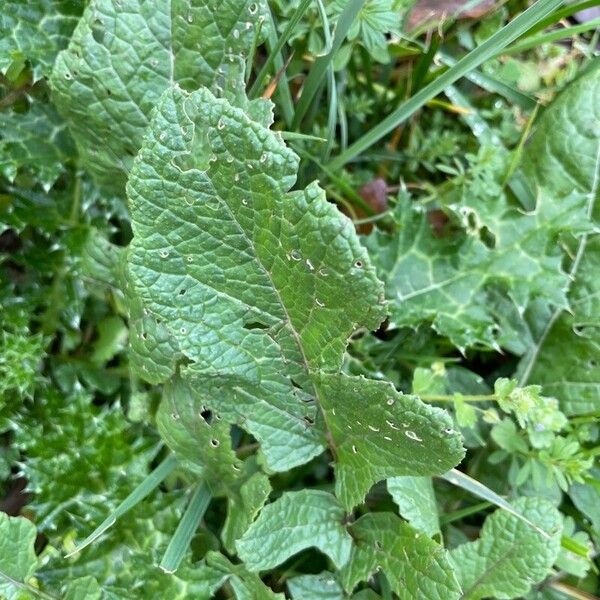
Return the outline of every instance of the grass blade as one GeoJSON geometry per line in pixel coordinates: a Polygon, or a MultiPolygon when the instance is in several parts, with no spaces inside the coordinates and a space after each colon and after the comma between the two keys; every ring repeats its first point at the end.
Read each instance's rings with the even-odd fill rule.
{"type": "Polygon", "coordinates": [[[268,57],[258,74],[249,92],[249,98],[255,98],[259,96],[265,79],[277,59],[282,60],[279,54],[293,33],[296,27],[304,15],[312,0],[302,0],[290,19],[284,31],[274,45],[270,48],[268,57]]]}
{"type": "Polygon", "coordinates": [[[582,24],[564,28],[538,35],[530,37],[504,50],[503,54],[514,54],[535,48],[540,45],[564,39],[596,29],[600,26],[600,18],[596,18],[582,24]]]}
{"type": "Polygon", "coordinates": [[[179,566],[204,515],[211,500],[211,494],[206,484],[201,483],[195,491],[177,528],[167,548],[159,567],[166,573],[174,573],[179,566]]]}
{"type": "Polygon", "coordinates": [[[340,16],[336,26],[332,44],[330,51],[316,60],[305,82],[301,96],[297,106],[292,127],[294,129],[298,128],[309,108],[313,99],[322,83],[328,68],[347,35],[350,28],[366,0],[350,0],[346,7],[340,16]]]}
{"type": "MultiPolygon", "coordinates": [[[[503,97],[507,100],[527,110],[533,110],[537,105],[536,100],[530,96],[494,78],[489,76],[478,70],[474,70],[464,76],[470,81],[481,88],[491,93],[497,94],[503,97]]],[[[450,67],[454,66],[458,61],[447,53],[443,51],[439,51],[438,56],[443,63],[450,67]]]]}
{"type": "Polygon", "coordinates": [[[476,480],[456,469],[452,470],[441,476],[441,478],[458,487],[508,512],[526,523],[546,538],[551,538],[546,532],[520,514],[510,503],[487,487],[476,480]]]}
{"type": "Polygon", "coordinates": [[[543,19],[531,29],[527,33],[528,36],[538,32],[562,20],[571,16],[576,13],[589,8],[598,7],[598,0],[586,0],[571,4],[553,13],[544,19],[543,19]]]}
{"type": "MultiPolygon", "coordinates": [[[[276,93],[286,126],[290,127],[292,123],[294,112],[294,106],[291,92],[289,86],[287,77],[283,76],[278,83],[276,93]]],[[[280,53],[274,53],[273,50],[278,44],[278,40],[276,34],[276,25],[271,11],[269,8],[268,13],[269,24],[266,44],[270,55],[274,55],[273,62],[276,72],[280,72],[284,71],[285,63],[280,53]]]]}
{"type": "Polygon", "coordinates": [[[535,4],[521,14],[503,28],[489,38],[478,47],[462,58],[456,64],[401,105],[381,122],[329,163],[330,170],[337,170],[377,142],[410,117],[425,104],[459,79],[495,55],[527,31],[539,21],[562,4],[564,0],[539,0],[535,4]]]}
{"type": "Polygon", "coordinates": [[[146,497],[174,470],[177,465],[177,459],[173,456],[169,456],[153,471],[144,480],[114,511],[108,518],[104,521],[74,550],[64,557],[67,558],[81,551],[100,537],[106,531],[123,515],[146,497]]]}

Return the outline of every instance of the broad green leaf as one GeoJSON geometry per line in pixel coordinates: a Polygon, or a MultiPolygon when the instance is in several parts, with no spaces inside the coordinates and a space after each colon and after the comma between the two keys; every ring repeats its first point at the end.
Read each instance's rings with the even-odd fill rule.
{"type": "Polygon", "coordinates": [[[22,590],[34,573],[38,565],[38,560],[34,548],[34,544],[37,534],[35,526],[28,519],[21,517],[11,517],[0,511],[0,596],[9,600],[21,598],[22,590]]]}
{"type": "Polygon", "coordinates": [[[295,492],[286,492],[279,499],[263,508],[258,518],[237,543],[238,554],[246,566],[251,571],[267,570],[277,566],[295,554],[307,548],[316,547],[328,556],[339,569],[349,560],[352,543],[352,539],[343,526],[345,512],[334,496],[326,492],[315,490],[303,490],[295,492]]]}
{"type": "Polygon", "coordinates": [[[236,600],[284,600],[284,595],[275,593],[265,585],[257,574],[249,572],[243,565],[231,563],[226,557],[216,552],[209,552],[206,558],[208,564],[213,568],[223,573],[228,578],[228,582],[233,590],[236,600]]]}
{"type": "Polygon", "coordinates": [[[567,544],[561,543],[561,549],[556,561],[556,566],[559,570],[564,571],[579,578],[585,578],[589,571],[592,565],[591,558],[594,546],[590,539],[590,536],[584,531],[576,531],[576,524],[572,517],[564,516],[563,533],[562,540],[569,540],[567,544]],[[573,543],[577,544],[583,552],[576,552],[571,548],[565,547],[573,543]]]}
{"type": "Polygon", "coordinates": [[[373,574],[380,570],[386,575],[393,590],[401,600],[419,600],[423,598],[442,598],[449,600],[460,598],[460,588],[445,549],[424,535],[419,533],[396,516],[390,513],[367,513],[351,526],[350,530],[355,543],[353,547],[350,562],[341,570],[340,578],[345,590],[350,593],[359,582],[369,580],[373,574]]]}
{"type": "Polygon", "coordinates": [[[122,268],[124,261],[125,250],[122,248],[110,243],[99,231],[92,229],[89,233],[82,254],[82,263],[84,276],[96,282],[109,286],[121,287],[120,283],[123,277],[122,268]]]}
{"type": "Polygon", "coordinates": [[[85,576],[72,582],[67,585],[63,598],[66,600],[100,600],[102,597],[102,591],[98,583],[94,577],[90,576],[85,576]]]}
{"type": "Polygon", "coordinates": [[[576,507],[590,522],[595,535],[600,536],[600,489],[593,484],[584,484],[574,483],[569,490],[569,496],[576,507]]]}
{"type": "MultiPolygon", "coordinates": [[[[562,256],[556,245],[560,234],[582,231],[588,227],[585,213],[586,199],[581,195],[571,195],[558,204],[551,196],[541,194],[534,211],[524,214],[520,208],[511,205],[503,195],[480,200],[488,212],[473,230],[442,235],[436,233],[430,224],[427,212],[407,199],[401,199],[395,212],[396,231],[393,235],[377,230],[365,240],[385,285],[393,325],[415,327],[424,322],[430,323],[437,332],[449,338],[454,345],[462,349],[474,346],[496,348],[518,344],[518,332],[513,331],[506,318],[507,309],[496,305],[495,297],[499,295],[509,300],[513,311],[523,311],[531,300],[541,298],[557,306],[567,306],[566,291],[570,280],[561,267],[562,256]],[[491,232],[494,242],[485,238],[491,232]]],[[[470,215],[476,215],[466,204],[460,203],[455,210],[470,215]]]]}
{"type": "Polygon", "coordinates": [[[230,554],[236,554],[235,542],[242,537],[266,502],[271,491],[271,487],[268,477],[261,472],[255,472],[241,485],[238,493],[230,494],[227,499],[227,517],[222,529],[221,536],[224,546],[230,554]]]}
{"type": "Polygon", "coordinates": [[[387,488],[398,508],[401,516],[407,520],[413,527],[431,537],[440,533],[438,510],[431,477],[415,477],[405,476],[387,479],[387,488]]]}
{"type": "Polygon", "coordinates": [[[304,191],[286,193],[294,183],[298,160],[278,136],[248,114],[205,89],[190,94],[174,88],[163,95],[130,178],[128,188],[134,237],[128,251],[128,276],[132,313],[133,365],[139,376],[156,384],[172,376],[179,361],[182,377],[191,383],[202,403],[227,421],[241,426],[258,438],[270,469],[281,471],[306,462],[324,450],[324,436],[317,418],[317,392],[311,373],[317,369],[339,370],[348,337],[359,328],[376,329],[385,314],[381,288],[349,220],[326,201],[323,191],[313,184],[304,191]]]}
{"type": "Polygon", "coordinates": [[[464,455],[461,434],[454,430],[451,418],[445,411],[422,403],[418,398],[398,393],[391,384],[381,381],[371,381],[364,378],[333,374],[321,376],[317,385],[320,401],[331,436],[336,457],[335,470],[336,494],[345,508],[350,510],[364,499],[365,495],[374,483],[394,476],[441,474],[459,463],[464,455]]]}
{"type": "Polygon", "coordinates": [[[492,597],[497,598],[514,598],[526,594],[533,585],[542,581],[549,573],[559,553],[562,528],[562,517],[556,508],[546,499],[532,497],[520,499],[514,502],[514,507],[527,519],[547,533],[546,537],[522,520],[503,510],[498,510],[486,519],[477,541],[464,544],[452,550],[450,554],[463,590],[463,599],[470,600],[492,597]]]}
{"type": "Polygon", "coordinates": [[[39,101],[33,101],[27,112],[17,112],[10,109],[0,112],[0,173],[12,183],[20,171],[24,170],[32,174],[45,190],[49,189],[65,169],[75,152],[74,146],[65,123],[50,104],[39,101]]]}
{"type": "Polygon", "coordinates": [[[68,48],[58,56],[51,80],[56,105],[69,124],[86,168],[107,188],[121,193],[134,157],[141,145],[151,112],[166,89],[177,83],[187,90],[205,86],[222,95],[238,99],[243,98],[244,54],[253,43],[259,20],[264,19],[265,5],[263,0],[228,0],[216,3],[208,0],[93,0],[87,8],[74,33],[68,48]]]}
{"type": "MultiPolygon", "coordinates": [[[[596,232],[586,235],[571,251],[575,258],[571,268],[572,283],[569,295],[570,312],[560,311],[537,303],[526,315],[533,341],[520,366],[521,381],[542,384],[545,393],[559,399],[564,412],[571,415],[593,412],[599,410],[598,395],[600,391],[600,286],[598,280],[600,261],[600,236],[596,232]],[[569,361],[561,360],[565,348],[569,348],[569,361]]],[[[546,187],[555,197],[555,205],[566,204],[564,196],[569,190],[576,189],[586,194],[589,214],[593,215],[596,227],[599,223],[600,214],[597,199],[600,181],[600,117],[595,110],[600,94],[600,62],[595,62],[596,67],[567,87],[541,118],[532,140],[524,168],[536,185],[546,187]]]]}
{"type": "Polygon", "coordinates": [[[316,575],[303,575],[291,578],[287,582],[288,589],[293,600],[344,600],[345,596],[342,588],[332,572],[324,571],[316,575]]]}
{"type": "Polygon", "coordinates": [[[600,92],[600,59],[596,59],[587,72],[571,83],[565,89],[538,120],[536,130],[526,148],[522,168],[532,188],[542,188],[550,191],[557,197],[568,196],[574,189],[587,194],[591,191],[597,178],[600,130],[600,118],[596,109],[600,92]]]}
{"type": "Polygon", "coordinates": [[[77,23],[85,4],[84,0],[3,0],[0,16],[0,73],[5,74],[13,62],[30,61],[35,81],[50,74],[57,54],[68,44],[70,36],[77,23]]]}
{"type": "Polygon", "coordinates": [[[175,454],[180,462],[198,473],[214,495],[233,489],[242,463],[236,457],[231,445],[230,425],[220,420],[219,414],[209,412],[191,386],[180,378],[176,377],[164,387],[163,396],[156,418],[158,429],[164,441],[175,454]]]}

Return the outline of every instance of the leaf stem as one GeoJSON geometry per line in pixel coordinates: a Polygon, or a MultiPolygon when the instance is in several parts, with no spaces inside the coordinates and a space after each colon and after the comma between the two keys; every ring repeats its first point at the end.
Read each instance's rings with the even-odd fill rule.
{"type": "Polygon", "coordinates": [[[446,395],[418,395],[421,400],[428,402],[453,402],[458,399],[469,402],[497,401],[497,394],[477,395],[464,395],[460,394],[446,395]]]}

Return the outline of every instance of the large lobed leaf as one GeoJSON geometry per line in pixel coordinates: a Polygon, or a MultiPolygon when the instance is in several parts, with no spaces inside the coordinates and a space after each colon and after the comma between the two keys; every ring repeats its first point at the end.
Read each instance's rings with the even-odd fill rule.
{"type": "Polygon", "coordinates": [[[306,462],[324,450],[327,428],[331,433],[329,441],[342,471],[360,465],[360,478],[341,477],[338,492],[346,509],[361,501],[371,484],[386,477],[416,472],[423,475],[442,472],[456,464],[462,456],[460,437],[444,412],[424,406],[417,399],[399,396],[388,385],[339,375],[347,340],[358,328],[375,329],[386,314],[381,287],[349,220],[328,202],[316,184],[303,191],[288,192],[295,179],[298,158],[254,115],[266,110],[242,110],[204,88],[191,94],[175,87],[164,93],[128,183],[134,237],[128,252],[128,282],[132,308],[134,364],[138,373],[153,384],[167,380],[178,371],[193,386],[197,412],[204,406],[216,412],[224,421],[242,426],[259,440],[269,470],[281,471],[306,462]],[[385,417],[407,425],[408,434],[385,425],[385,417]],[[345,424],[358,413],[365,420],[351,433],[345,424]],[[388,451],[375,458],[378,443],[388,444],[388,451]],[[378,430],[377,443],[367,441],[378,430]],[[361,446],[360,454],[352,450],[353,445],[361,446]]]}
{"type": "Polygon", "coordinates": [[[227,0],[218,3],[204,0],[93,0],[85,11],[74,33],[68,48],[58,56],[51,79],[55,102],[59,110],[69,123],[84,165],[106,188],[122,193],[133,158],[139,149],[153,109],[164,91],[176,83],[189,90],[204,86],[240,101],[244,98],[242,86],[245,52],[251,47],[265,13],[265,1],[242,0],[227,0]]]}
{"type": "Polygon", "coordinates": [[[541,299],[554,305],[565,307],[569,280],[561,265],[563,256],[555,244],[562,233],[579,232],[586,229],[585,198],[580,195],[572,195],[557,204],[550,194],[541,194],[534,210],[526,214],[518,207],[514,206],[499,192],[498,197],[481,197],[477,202],[485,207],[481,213],[473,210],[465,200],[449,207],[467,220],[465,232],[436,233],[425,210],[406,199],[400,201],[395,215],[396,229],[393,235],[377,230],[365,241],[386,284],[386,295],[390,303],[391,318],[394,325],[415,327],[429,321],[437,332],[449,338],[453,344],[463,350],[472,346],[519,349],[519,334],[506,320],[506,305],[497,306],[496,298],[500,296],[509,301],[512,311],[521,314],[532,300],[541,299]],[[469,229],[468,220],[476,220],[469,229]]]}
{"type": "MultiPolygon", "coordinates": [[[[574,260],[571,267],[572,283],[569,294],[570,311],[558,311],[542,304],[535,304],[526,316],[533,342],[520,367],[522,380],[542,384],[545,393],[559,398],[563,410],[569,415],[597,412],[600,389],[600,287],[598,279],[600,264],[600,237],[594,230],[578,242],[571,244],[574,260]],[[569,348],[569,361],[563,360],[565,348],[569,348]]],[[[530,177],[533,185],[540,186],[552,193],[556,204],[565,205],[565,195],[574,189],[584,194],[596,228],[600,223],[600,209],[598,202],[600,175],[600,62],[596,61],[589,72],[570,85],[543,115],[533,136],[523,169],[530,177]]]]}

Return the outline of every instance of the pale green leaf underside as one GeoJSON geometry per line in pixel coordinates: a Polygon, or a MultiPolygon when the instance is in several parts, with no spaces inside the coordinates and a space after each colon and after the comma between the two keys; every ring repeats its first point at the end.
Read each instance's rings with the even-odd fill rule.
{"type": "Polygon", "coordinates": [[[304,575],[298,576],[288,579],[287,585],[293,600],[344,600],[345,596],[342,588],[331,572],[326,571],[315,575],[304,575]]]}
{"type": "Polygon", "coordinates": [[[310,372],[318,369],[339,371],[348,337],[359,327],[376,328],[386,314],[380,286],[349,220],[327,202],[323,192],[314,184],[302,192],[287,193],[294,182],[298,161],[279,136],[239,108],[203,89],[190,94],[174,87],[163,95],[129,180],[128,190],[134,235],[128,254],[128,278],[132,307],[133,364],[141,376],[156,384],[173,376],[177,360],[182,363],[182,376],[193,384],[203,403],[229,422],[241,425],[259,439],[270,469],[283,470],[305,462],[323,450],[323,433],[314,423],[317,415],[316,394],[310,372]]]}
{"type": "Polygon", "coordinates": [[[30,62],[35,80],[51,72],[57,53],[67,46],[71,34],[77,23],[85,2],[79,0],[3,0],[0,15],[0,73],[5,73],[13,61],[22,61],[26,60],[30,62]]]}
{"type": "Polygon", "coordinates": [[[454,430],[452,420],[445,411],[425,404],[415,397],[398,393],[391,384],[383,381],[371,381],[362,378],[334,374],[320,376],[317,385],[320,401],[335,449],[336,457],[336,494],[345,508],[349,510],[362,501],[365,495],[374,483],[394,476],[442,474],[458,464],[464,455],[461,433],[454,430]]]}
{"type": "Polygon", "coordinates": [[[548,537],[543,535],[524,521],[503,510],[498,510],[486,519],[478,540],[457,547],[450,554],[463,590],[463,599],[468,600],[478,600],[482,598],[514,598],[526,594],[533,584],[539,583],[547,576],[559,553],[562,527],[562,518],[557,509],[547,500],[533,497],[520,499],[514,502],[515,508],[528,520],[548,534],[548,537]]]}
{"type": "Polygon", "coordinates": [[[237,542],[238,554],[250,571],[258,571],[267,570],[275,567],[302,550],[311,547],[317,548],[329,556],[338,569],[349,560],[352,543],[352,539],[342,524],[346,514],[334,496],[326,492],[315,490],[303,490],[296,492],[287,492],[277,500],[263,509],[258,518],[250,527],[241,540],[237,542]]]}
{"type": "Polygon", "coordinates": [[[350,560],[342,570],[340,576],[343,585],[347,592],[351,592],[358,583],[369,580],[372,575],[380,569],[385,573],[393,590],[401,600],[458,600],[460,596],[460,588],[446,552],[442,547],[423,534],[419,533],[396,516],[390,513],[369,513],[360,518],[350,529],[355,543],[350,560]]]}
{"type": "MultiPolygon", "coordinates": [[[[545,393],[559,399],[563,410],[568,414],[575,415],[597,411],[600,405],[600,285],[598,275],[600,267],[600,239],[597,233],[588,235],[580,249],[581,257],[569,296],[571,314],[564,312],[556,318],[555,312],[542,306],[534,307],[528,316],[534,342],[521,367],[529,382],[543,385],[545,393]],[[569,348],[569,360],[564,360],[565,348],[569,348]]],[[[525,164],[525,173],[531,177],[532,184],[545,187],[553,193],[557,204],[566,202],[563,196],[574,188],[587,195],[596,226],[600,223],[600,206],[597,201],[600,178],[600,62],[596,61],[594,69],[568,86],[541,118],[530,145],[525,164]]]]}
{"type": "Polygon", "coordinates": [[[406,476],[387,479],[387,488],[394,501],[397,505],[401,516],[405,519],[416,529],[431,537],[440,532],[440,527],[437,504],[434,492],[432,479],[428,477],[417,477],[406,476]]]}
{"type": "Polygon", "coordinates": [[[263,1],[239,0],[224,0],[217,3],[205,0],[92,0],[75,30],[68,48],[58,56],[51,80],[55,101],[60,111],[69,122],[85,166],[105,187],[121,192],[134,157],[140,147],[152,111],[165,89],[177,83],[188,90],[203,86],[241,101],[245,98],[243,88],[244,54],[253,43],[259,19],[264,18],[265,5],[263,1]]]}
{"type": "Polygon", "coordinates": [[[10,583],[11,579],[20,583],[26,582],[33,574],[37,566],[38,562],[34,549],[34,544],[37,533],[34,524],[24,517],[11,517],[0,511],[0,596],[12,600],[20,597],[20,588],[10,583]]]}

